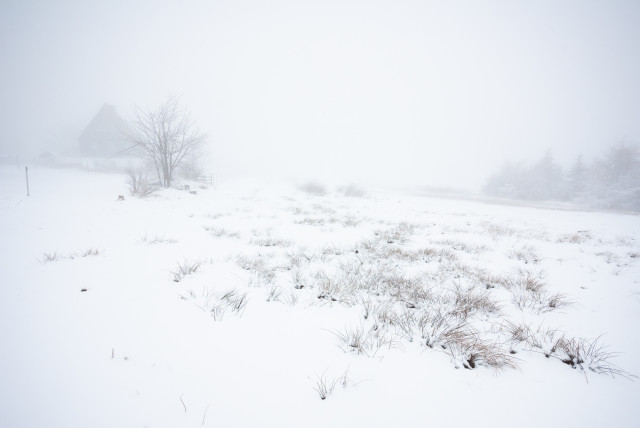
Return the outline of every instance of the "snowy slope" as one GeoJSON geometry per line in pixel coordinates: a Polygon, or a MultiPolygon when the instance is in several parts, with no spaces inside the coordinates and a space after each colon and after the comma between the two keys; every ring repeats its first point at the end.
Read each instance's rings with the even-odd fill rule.
{"type": "Polygon", "coordinates": [[[37,168],[31,170],[31,197],[24,196],[24,169],[0,168],[0,344],[0,427],[359,426],[635,426],[640,413],[636,404],[640,391],[636,361],[640,351],[640,216],[632,215],[539,209],[371,192],[365,197],[349,198],[334,192],[317,197],[280,183],[223,182],[215,188],[198,188],[195,195],[179,189],[162,190],[145,199],[130,198],[123,175],[37,168]],[[587,361],[572,368],[562,350],[551,351],[552,341],[537,346],[513,339],[508,326],[530,326],[532,342],[537,330],[551,329],[566,342],[609,346],[598,351],[613,377],[587,361]],[[475,342],[466,348],[446,334],[426,336],[418,318],[430,326],[437,311],[456,311],[463,332],[475,342]],[[459,300],[468,296],[487,299],[461,316],[459,300]],[[339,338],[363,332],[361,348],[339,338]],[[501,367],[487,363],[483,345],[502,363],[501,367]],[[323,401],[317,391],[324,383],[331,390],[323,401]],[[525,279],[540,289],[525,291],[525,279]],[[470,368],[470,354],[480,356],[470,368]],[[195,271],[182,276],[180,268],[195,271]]]}

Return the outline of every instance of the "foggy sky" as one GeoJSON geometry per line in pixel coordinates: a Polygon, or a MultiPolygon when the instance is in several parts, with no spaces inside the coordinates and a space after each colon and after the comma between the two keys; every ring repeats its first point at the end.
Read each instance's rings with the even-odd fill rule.
{"type": "Polygon", "coordinates": [[[134,105],[154,107],[172,94],[182,95],[183,104],[190,109],[212,141],[214,166],[220,174],[252,172],[361,181],[427,184],[476,188],[505,160],[539,157],[549,148],[560,163],[569,163],[579,152],[590,158],[620,140],[640,143],[640,1],[390,1],[276,1],[244,0],[167,2],[155,1],[2,1],[0,8],[0,153],[31,155],[44,148],[75,144],[75,139],[104,102],[114,104],[122,116],[129,115],[134,105]]]}

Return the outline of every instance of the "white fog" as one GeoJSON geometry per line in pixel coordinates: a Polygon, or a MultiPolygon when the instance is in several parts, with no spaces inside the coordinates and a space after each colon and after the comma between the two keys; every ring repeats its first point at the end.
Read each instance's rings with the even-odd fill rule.
{"type": "Polygon", "coordinates": [[[0,71],[2,128],[0,132],[0,150],[7,155],[35,156],[52,148],[62,152],[75,146],[80,133],[105,102],[115,106],[119,114],[128,118],[134,106],[154,108],[170,95],[180,95],[186,108],[192,111],[211,142],[213,167],[221,174],[269,174],[422,185],[463,188],[478,191],[484,181],[506,161],[537,160],[550,148],[557,162],[568,167],[579,153],[591,160],[612,145],[622,142],[637,144],[640,137],[640,53],[639,5],[635,2],[474,1],[442,2],[416,1],[186,1],[88,2],[74,1],[16,2],[3,2],[1,20],[2,67],[0,71]]]}

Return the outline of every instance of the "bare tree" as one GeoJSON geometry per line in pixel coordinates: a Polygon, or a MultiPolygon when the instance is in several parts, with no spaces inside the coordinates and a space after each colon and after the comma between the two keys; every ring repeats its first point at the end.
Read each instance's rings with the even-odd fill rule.
{"type": "Polygon", "coordinates": [[[198,154],[206,139],[206,135],[199,132],[195,123],[187,112],[181,108],[178,97],[171,97],[155,111],[136,109],[132,121],[132,126],[127,137],[143,154],[155,167],[159,180],[165,188],[170,187],[176,170],[187,157],[198,154]]]}

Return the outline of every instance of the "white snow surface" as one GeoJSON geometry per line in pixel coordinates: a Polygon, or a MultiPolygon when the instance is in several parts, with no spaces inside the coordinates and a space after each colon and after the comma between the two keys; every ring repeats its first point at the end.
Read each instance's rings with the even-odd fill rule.
{"type": "MultiPolygon", "coordinates": [[[[372,190],[364,197],[346,197],[331,188],[326,196],[313,196],[285,183],[220,182],[215,187],[190,184],[197,194],[178,189],[161,190],[142,200],[129,195],[124,175],[46,168],[30,168],[31,197],[25,195],[24,168],[0,167],[0,427],[421,427],[425,426],[526,427],[636,427],[640,418],[640,380],[574,368],[524,345],[516,348],[517,368],[493,369],[483,365],[467,370],[442,347],[427,348],[419,334],[394,336],[393,343],[367,355],[339,346],[337,333],[351,326],[369,326],[359,299],[379,299],[375,294],[360,293],[352,302],[322,298],[308,275],[324,269],[331,274],[340,263],[357,263],[365,252],[360,243],[400,224],[413,225],[405,243],[376,243],[409,249],[434,248],[456,255],[456,264],[480,268],[501,276],[529,268],[543,273],[548,291],[562,293],[571,305],[542,313],[514,307],[504,289],[487,290],[502,309],[484,321],[508,320],[555,327],[572,336],[605,343],[614,363],[629,376],[640,375],[636,362],[640,356],[640,216],[599,212],[561,211],[422,197],[372,190]],[[212,314],[215,298],[230,289],[248,295],[244,310],[212,314]],[[173,281],[179,264],[201,263],[196,272],[173,281]],[[336,386],[324,401],[315,390],[319,377],[336,386]],[[292,262],[295,254],[307,286],[296,290],[292,262]],[[241,260],[265,264],[262,271],[244,269],[241,260]],[[526,261],[513,254],[521,248],[537,255],[526,261]],[[339,380],[346,373],[346,386],[339,380]]],[[[438,271],[442,260],[402,264],[408,274],[438,271]]],[[[455,275],[438,279],[452,287],[457,282],[455,275]]]]}

